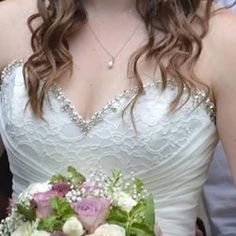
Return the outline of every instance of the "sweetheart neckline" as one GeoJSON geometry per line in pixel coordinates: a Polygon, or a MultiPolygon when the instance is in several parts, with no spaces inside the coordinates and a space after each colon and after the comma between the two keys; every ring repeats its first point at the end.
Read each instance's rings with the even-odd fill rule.
{"type": "MultiPolygon", "coordinates": [[[[117,108],[126,101],[130,101],[134,97],[138,90],[138,86],[123,90],[123,91],[109,100],[103,105],[87,119],[84,119],[83,117],[75,107],[72,102],[64,92],[62,88],[59,85],[55,84],[52,89],[52,91],[56,99],[60,102],[62,111],[67,112],[69,115],[72,121],[76,123],[80,128],[83,133],[85,134],[94,126],[99,122],[103,120],[103,116],[108,113],[109,113],[109,111],[115,112],[119,109],[117,108]]],[[[156,80],[156,81],[144,83],[143,86],[145,91],[148,88],[153,87],[157,84],[160,83],[160,80],[156,80]]]]}
{"type": "MultiPolygon", "coordinates": [[[[56,99],[60,102],[62,111],[63,111],[68,113],[72,121],[78,125],[81,131],[85,134],[93,127],[102,120],[104,115],[110,111],[115,112],[117,111],[117,107],[125,101],[132,98],[138,90],[138,86],[132,87],[124,90],[120,93],[109,100],[99,109],[91,115],[88,119],[84,119],[82,115],[78,111],[73,104],[73,103],[64,92],[63,88],[60,87],[58,83],[55,83],[51,90],[52,90],[56,99]]],[[[205,97],[204,103],[207,111],[212,121],[215,121],[215,105],[214,103],[205,92],[206,91],[196,88],[192,93],[192,97],[198,104],[202,102],[205,97]]],[[[23,67],[25,60],[23,59],[18,59],[6,65],[2,71],[0,79],[0,87],[3,82],[5,77],[12,74],[13,70],[17,67],[23,67]]],[[[144,90],[155,86],[158,88],[162,83],[162,79],[157,79],[143,83],[144,90]]],[[[175,89],[174,79],[169,79],[167,84],[170,88],[175,89]]]]}

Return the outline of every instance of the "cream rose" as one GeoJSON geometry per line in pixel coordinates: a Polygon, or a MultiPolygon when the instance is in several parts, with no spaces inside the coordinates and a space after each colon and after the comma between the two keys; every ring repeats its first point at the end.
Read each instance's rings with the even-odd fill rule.
{"type": "Polygon", "coordinates": [[[65,223],[63,226],[63,231],[66,235],[71,236],[79,236],[83,235],[84,231],[83,232],[83,227],[80,221],[75,217],[70,217],[65,223]]]}
{"type": "Polygon", "coordinates": [[[125,210],[129,212],[137,203],[130,195],[124,192],[118,192],[114,194],[114,199],[117,205],[119,206],[125,210]]]}
{"type": "Polygon", "coordinates": [[[21,235],[27,236],[31,236],[33,229],[32,224],[29,222],[24,222],[26,223],[21,223],[23,224],[19,226],[11,235],[12,236],[23,236],[21,235]]]}
{"type": "Polygon", "coordinates": [[[45,231],[36,231],[38,230],[34,231],[31,235],[32,236],[50,236],[50,233],[49,233],[45,231]]]}
{"type": "Polygon", "coordinates": [[[104,224],[97,228],[95,232],[94,233],[94,234],[89,235],[91,236],[125,236],[126,234],[125,229],[117,225],[109,224],[104,224]]]}
{"type": "Polygon", "coordinates": [[[29,196],[33,196],[35,194],[39,192],[41,193],[46,192],[50,190],[50,186],[49,186],[48,182],[43,182],[45,183],[36,183],[32,184],[20,194],[19,199],[25,199],[29,196]]]}

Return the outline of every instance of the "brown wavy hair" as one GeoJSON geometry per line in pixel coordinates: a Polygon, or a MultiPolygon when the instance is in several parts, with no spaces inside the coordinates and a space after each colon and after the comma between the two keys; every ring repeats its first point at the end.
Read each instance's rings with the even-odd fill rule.
{"type": "MultiPolygon", "coordinates": [[[[174,78],[177,84],[178,92],[170,107],[173,110],[177,109],[185,85],[190,96],[197,84],[205,89],[209,95],[209,88],[198,79],[194,73],[194,66],[198,60],[202,50],[202,40],[208,32],[209,24],[209,20],[211,16],[214,0],[136,0],[136,7],[145,25],[149,39],[146,44],[131,55],[128,67],[130,72],[135,76],[138,88],[138,93],[131,103],[131,114],[133,117],[133,108],[138,98],[143,93],[143,85],[138,70],[138,61],[144,54],[147,60],[154,59],[160,69],[163,81],[162,86],[163,90],[166,88],[168,75],[174,78]],[[184,65],[188,66],[189,75],[187,76],[180,70],[184,65]],[[162,37],[158,39],[155,32],[161,32],[162,37]],[[168,57],[168,63],[163,63],[168,57]]],[[[69,39],[73,34],[78,33],[83,26],[87,22],[88,16],[83,2],[87,0],[37,0],[38,12],[28,18],[28,25],[32,33],[31,44],[33,53],[24,65],[24,75],[27,87],[30,104],[35,115],[42,118],[43,116],[43,106],[45,98],[49,90],[57,79],[68,71],[72,74],[72,69],[73,61],[69,49],[69,39]],[[38,17],[41,21],[40,25],[34,28],[33,23],[38,17]]]]}

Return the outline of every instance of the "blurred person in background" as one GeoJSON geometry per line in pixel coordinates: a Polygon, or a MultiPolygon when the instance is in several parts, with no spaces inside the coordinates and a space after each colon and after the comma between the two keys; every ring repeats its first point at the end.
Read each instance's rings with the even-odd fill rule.
{"type": "Polygon", "coordinates": [[[232,176],[222,147],[221,143],[219,143],[216,149],[215,155],[210,167],[207,181],[203,189],[203,193],[205,204],[206,209],[209,217],[212,236],[236,236],[236,191],[232,176]]]}

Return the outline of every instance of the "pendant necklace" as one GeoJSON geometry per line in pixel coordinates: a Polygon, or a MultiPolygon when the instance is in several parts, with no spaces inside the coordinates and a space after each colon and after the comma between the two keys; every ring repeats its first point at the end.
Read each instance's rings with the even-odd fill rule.
{"type": "Polygon", "coordinates": [[[114,67],[116,58],[117,58],[122,51],[132,38],[141,24],[141,21],[134,29],[127,39],[119,50],[114,55],[107,50],[107,49],[101,41],[95,32],[90,25],[89,23],[88,26],[94,37],[103,50],[108,54],[110,58],[109,59],[107,63],[107,67],[108,69],[112,69],[114,67]]]}

